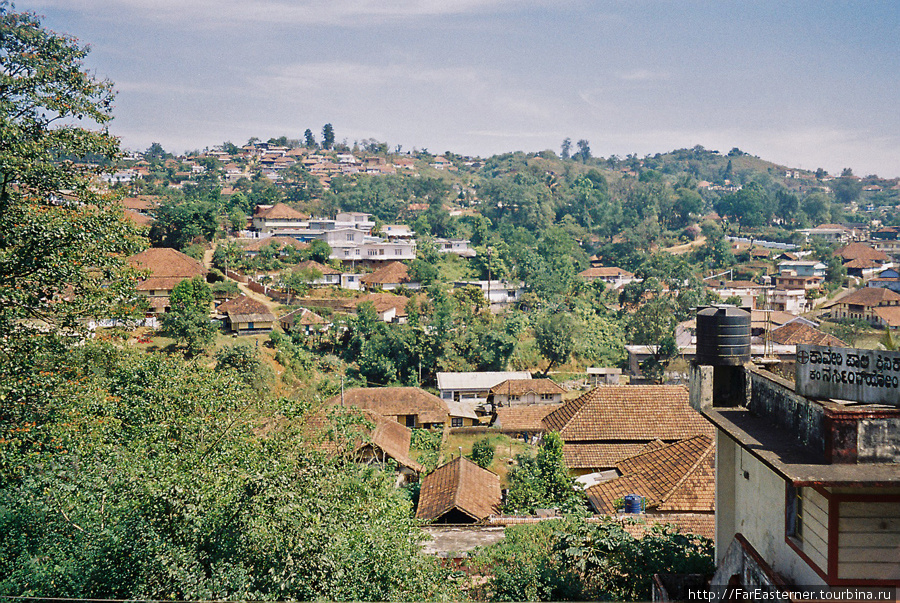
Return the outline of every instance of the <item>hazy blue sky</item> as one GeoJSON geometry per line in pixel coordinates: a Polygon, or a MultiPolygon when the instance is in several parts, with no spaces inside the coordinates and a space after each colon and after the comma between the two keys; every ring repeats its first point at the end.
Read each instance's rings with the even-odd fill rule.
{"type": "Polygon", "coordinates": [[[857,174],[900,175],[900,1],[840,1],[509,0],[19,0],[15,7],[45,15],[44,25],[93,45],[87,65],[116,83],[118,94],[112,130],[128,149],[142,150],[156,140],[172,153],[281,135],[299,139],[308,127],[320,137],[323,123],[333,123],[338,140],[378,139],[392,145],[483,156],[513,150],[557,150],[565,137],[589,140],[594,155],[650,154],[698,144],[725,152],[735,146],[766,159],[805,169],[852,167],[857,174]]]}

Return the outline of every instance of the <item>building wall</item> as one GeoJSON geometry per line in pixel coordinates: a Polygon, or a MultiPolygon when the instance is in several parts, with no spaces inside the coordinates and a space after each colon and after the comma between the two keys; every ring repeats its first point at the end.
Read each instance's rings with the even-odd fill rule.
{"type": "Polygon", "coordinates": [[[785,517],[786,481],[772,471],[728,437],[719,431],[717,435],[716,542],[717,561],[721,562],[736,533],[741,533],[760,555],[791,583],[806,585],[825,585],[824,580],[785,542],[785,517]]]}
{"type": "Polygon", "coordinates": [[[838,527],[838,579],[861,579],[900,580],[900,497],[895,489],[886,494],[884,489],[857,489],[838,489],[831,493],[837,498],[838,527]],[[874,494],[877,498],[870,500],[860,500],[862,493],[874,494]],[[853,500],[841,500],[842,495],[854,496],[853,500]]]}

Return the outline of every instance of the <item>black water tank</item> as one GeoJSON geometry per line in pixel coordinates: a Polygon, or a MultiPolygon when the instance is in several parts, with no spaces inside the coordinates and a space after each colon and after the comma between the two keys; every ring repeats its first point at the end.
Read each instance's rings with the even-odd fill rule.
{"type": "Polygon", "coordinates": [[[724,366],[740,366],[750,361],[751,316],[749,312],[732,306],[714,306],[699,311],[697,315],[697,339],[696,362],[701,365],[724,366]]]}

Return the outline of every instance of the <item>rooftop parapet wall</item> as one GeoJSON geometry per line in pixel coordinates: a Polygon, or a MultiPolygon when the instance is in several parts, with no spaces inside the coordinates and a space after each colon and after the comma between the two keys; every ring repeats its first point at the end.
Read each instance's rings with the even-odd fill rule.
{"type": "Polygon", "coordinates": [[[740,411],[764,421],[765,431],[777,432],[783,443],[797,446],[809,453],[816,464],[830,465],[900,463],[900,409],[881,405],[859,404],[844,404],[829,400],[814,400],[798,394],[794,391],[793,383],[750,365],[743,367],[719,367],[692,365],[691,370],[691,406],[715,422],[740,411]],[[745,379],[735,379],[732,374],[729,379],[715,379],[715,372],[723,368],[741,371],[745,379]],[[724,386],[714,387],[718,382],[733,383],[729,393],[724,386]],[[740,381],[746,381],[746,394],[742,393],[740,381]]]}
{"type": "Polygon", "coordinates": [[[793,437],[796,443],[820,455],[826,455],[825,410],[821,404],[795,393],[792,384],[767,372],[764,373],[753,369],[747,369],[751,392],[748,408],[754,415],[770,418],[774,424],[787,430],[793,437]]]}

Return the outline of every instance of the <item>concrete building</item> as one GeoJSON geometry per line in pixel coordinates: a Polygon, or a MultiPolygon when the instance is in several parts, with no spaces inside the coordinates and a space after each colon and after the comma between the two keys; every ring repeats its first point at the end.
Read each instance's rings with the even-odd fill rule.
{"type": "MultiPolygon", "coordinates": [[[[795,384],[748,363],[736,366],[693,365],[691,369],[691,405],[716,427],[716,555],[718,568],[712,586],[760,587],[783,589],[792,585],[834,588],[845,586],[900,586],[900,408],[891,405],[856,403],[833,399],[814,399],[800,394],[795,384]]],[[[894,374],[890,368],[882,371],[888,378],[894,374]]],[[[831,348],[838,355],[843,349],[831,348]]]]}

